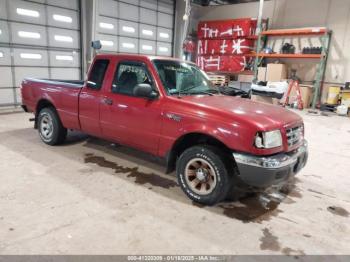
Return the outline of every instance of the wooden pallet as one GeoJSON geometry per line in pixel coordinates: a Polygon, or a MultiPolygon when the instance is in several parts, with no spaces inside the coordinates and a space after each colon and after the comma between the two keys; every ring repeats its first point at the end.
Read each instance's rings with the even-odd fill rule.
{"type": "Polygon", "coordinates": [[[219,86],[227,86],[230,80],[230,76],[226,75],[210,74],[208,74],[209,77],[213,84],[219,86]]]}

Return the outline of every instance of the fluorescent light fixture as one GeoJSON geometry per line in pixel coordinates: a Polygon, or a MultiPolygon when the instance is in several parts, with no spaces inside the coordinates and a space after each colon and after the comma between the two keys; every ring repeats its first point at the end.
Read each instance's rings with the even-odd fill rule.
{"type": "Polygon", "coordinates": [[[0,36],[2,34],[2,30],[0,28],[0,36]]]}
{"type": "Polygon", "coordinates": [[[151,36],[153,35],[153,31],[145,29],[143,29],[142,32],[142,34],[146,35],[151,36]]]}
{"type": "Polygon", "coordinates": [[[161,47],[158,48],[160,52],[168,52],[169,49],[166,47],[159,46],[161,47]]]}
{"type": "Polygon", "coordinates": [[[122,43],[122,46],[125,48],[131,49],[135,48],[135,44],[131,43],[122,43]]]}
{"type": "Polygon", "coordinates": [[[67,61],[73,61],[73,56],[67,55],[56,55],[56,60],[67,61]]]}
{"type": "Polygon", "coordinates": [[[153,50],[153,47],[150,45],[142,45],[142,49],[145,50],[149,51],[153,50]]]}
{"type": "Polygon", "coordinates": [[[100,41],[103,47],[104,46],[114,46],[114,42],[113,41],[105,40],[100,40],[100,41]]]}
{"type": "Polygon", "coordinates": [[[3,58],[4,56],[3,52],[0,52],[0,58],[3,58]]]}
{"type": "Polygon", "coordinates": [[[35,17],[39,17],[40,15],[38,11],[26,9],[21,8],[17,8],[16,10],[17,14],[25,16],[35,17]]]}
{"type": "Polygon", "coordinates": [[[40,39],[41,35],[40,37],[40,33],[35,32],[19,31],[18,34],[21,37],[25,38],[29,38],[40,39]]]}
{"type": "Polygon", "coordinates": [[[60,22],[71,23],[72,23],[72,18],[68,16],[58,15],[59,14],[54,14],[53,17],[53,19],[60,22]]]}
{"type": "Polygon", "coordinates": [[[124,26],[123,25],[122,30],[129,33],[134,33],[135,32],[135,28],[128,26],[124,26]]]}
{"type": "Polygon", "coordinates": [[[107,29],[111,30],[114,29],[114,25],[109,23],[100,22],[99,25],[101,28],[107,29]]]}
{"type": "Polygon", "coordinates": [[[164,38],[169,38],[169,34],[167,33],[160,32],[159,35],[159,37],[164,38]]]}
{"type": "Polygon", "coordinates": [[[55,35],[54,38],[56,41],[65,42],[73,42],[73,38],[69,36],[57,35],[55,35]]]}
{"type": "Polygon", "coordinates": [[[41,54],[33,53],[21,53],[20,56],[22,59],[36,59],[38,60],[42,58],[42,55],[41,54]]]}

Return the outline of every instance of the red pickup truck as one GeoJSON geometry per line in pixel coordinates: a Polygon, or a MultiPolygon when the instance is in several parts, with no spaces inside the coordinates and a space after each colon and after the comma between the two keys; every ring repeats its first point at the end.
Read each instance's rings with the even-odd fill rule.
{"type": "Polygon", "coordinates": [[[231,191],[240,186],[249,190],[263,190],[275,185],[283,185],[307,163],[307,144],[304,138],[304,126],[301,117],[294,113],[277,106],[262,104],[238,97],[222,95],[212,84],[205,73],[194,64],[174,59],[138,55],[116,54],[99,54],[95,58],[88,75],[87,81],[75,81],[28,79],[23,80],[21,87],[24,111],[35,113],[35,125],[43,142],[50,145],[63,143],[67,134],[67,129],[79,130],[91,135],[136,148],[165,159],[167,164],[167,173],[176,169],[179,184],[188,197],[199,203],[211,205],[224,200],[231,191]]]}

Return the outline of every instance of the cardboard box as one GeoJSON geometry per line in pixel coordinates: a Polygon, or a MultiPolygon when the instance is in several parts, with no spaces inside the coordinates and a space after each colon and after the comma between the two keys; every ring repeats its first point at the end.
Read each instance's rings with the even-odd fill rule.
{"type": "Polygon", "coordinates": [[[285,64],[274,64],[270,63],[272,64],[267,64],[266,79],[266,81],[277,82],[279,82],[287,78],[287,68],[285,64]]]}
{"type": "Polygon", "coordinates": [[[266,79],[266,75],[267,69],[266,67],[258,67],[258,79],[256,80],[260,81],[264,81],[265,83],[266,79]]]}
{"type": "Polygon", "coordinates": [[[252,93],[251,98],[252,101],[261,102],[267,104],[273,104],[273,98],[271,97],[262,96],[258,95],[253,95],[252,93]]]}
{"type": "Polygon", "coordinates": [[[254,77],[254,75],[244,74],[239,74],[238,77],[238,81],[241,82],[251,83],[253,81],[254,77]]]}

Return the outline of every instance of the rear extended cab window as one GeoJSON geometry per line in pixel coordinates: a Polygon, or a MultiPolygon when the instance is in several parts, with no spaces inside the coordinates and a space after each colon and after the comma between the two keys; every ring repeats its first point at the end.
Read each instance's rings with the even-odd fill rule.
{"type": "Polygon", "coordinates": [[[91,70],[87,81],[87,86],[90,88],[98,90],[101,89],[103,82],[105,74],[107,70],[109,64],[109,60],[107,59],[99,59],[95,61],[91,70]]]}

